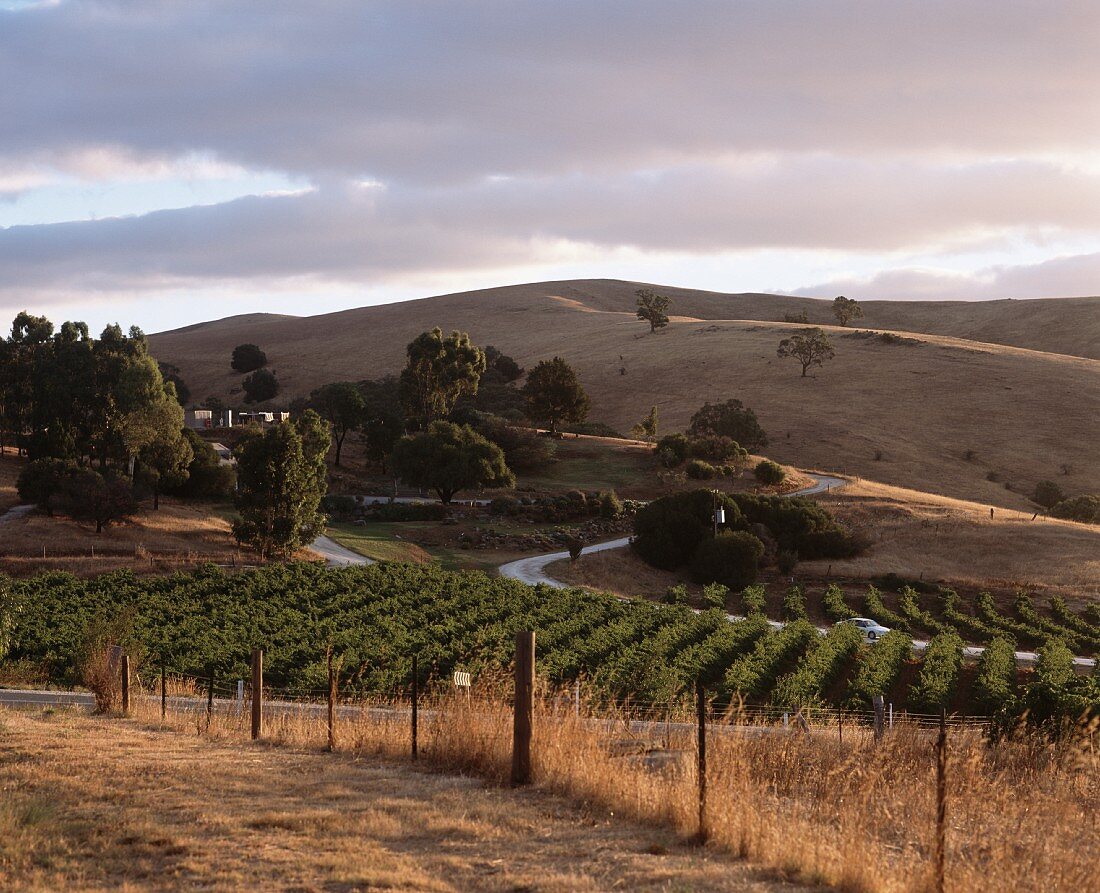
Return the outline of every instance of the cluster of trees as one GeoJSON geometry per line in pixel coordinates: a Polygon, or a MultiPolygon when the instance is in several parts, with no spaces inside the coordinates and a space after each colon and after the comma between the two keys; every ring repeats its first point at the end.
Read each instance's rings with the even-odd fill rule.
{"type": "Polygon", "coordinates": [[[266,353],[257,345],[250,343],[245,343],[236,346],[232,352],[230,365],[233,370],[242,374],[247,373],[242,383],[246,403],[258,403],[274,399],[279,393],[280,385],[274,372],[267,368],[268,360],[266,353]]]}
{"type": "Polygon", "coordinates": [[[777,560],[783,553],[806,559],[851,557],[860,550],[861,544],[822,507],[809,499],[721,493],[704,489],[663,497],[644,506],[636,515],[633,548],[648,564],[671,571],[686,566],[697,583],[720,583],[734,590],[753,584],[762,561],[777,560]],[[721,525],[715,523],[715,513],[720,508],[725,514],[721,525]]]}
{"type": "Polygon", "coordinates": [[[411,486],[434,490],[445,503],[463,489],[514,486],[513,469],[533,468],[552,459],[552,448],[529,429],[516,428],[515,422],[525,421],[545,425],[554,433],[563,424],[584,422],[590,402],[573,369],[560,356],[540,362],[530,370],[523,388],[515,386],[525,371],[515,360],[491,345],[482,350],[463,332],[444,333],[438,328],[418,336],[406,347],[406,365],[399,375],[361,382],[335,382],[316,389],[307,400],[292,405],[292,410],[312,409],[330,425],[335,451],[335,465],[340,466],[347,435],[358,431],[368,458],[411,486]]]}
{"type": "MultiPolygon", "coordinates": [[[[30,460],[19,481],[20,497],[51,512],[58,511],[96,524],[97,530],[133,512],[139,491],[150,491],[158,508],[161,489],[185,486],[194,465],[205,467],[209,455],[196,455],[193,442],[183,430],[183,412],[173,380],[166,380],[157,362],[149,354],[146,336],[134,326],[125,334],[117,324],[106,327],[98,338],[93,338],[83,322],[64,322],[56,332],[50,320],[23,312],[14,319],[10,336],[0,343],[0,443],[16,445],[30,460]]],[[[228,485],[201,474],[203,489],[228,485]]]]}
{"type": "Polygon", "coordinates": [[[1031,499],[1037,504],[1047,509],[1053,517],[1085,523],[1100,524],[1100,496],[1092,495],[1081,495],[1068,498],[1060,487],[1054,481],[1044,480],[1037,484],[1031,499]]]}

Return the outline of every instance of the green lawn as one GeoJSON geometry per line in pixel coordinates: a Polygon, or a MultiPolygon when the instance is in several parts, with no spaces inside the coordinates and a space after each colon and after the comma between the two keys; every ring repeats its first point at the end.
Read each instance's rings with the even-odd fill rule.
{"type": "Polygon", "coordinates": [[[329,537],[352,551],[374,560],[414,563],[425,563],[433,559],[433,555],[421,547],[398,537],[411,533],[427,525],[404,522],[380,522],[363,525],[335,522],[328,526],[327,533],[329,537]]]}

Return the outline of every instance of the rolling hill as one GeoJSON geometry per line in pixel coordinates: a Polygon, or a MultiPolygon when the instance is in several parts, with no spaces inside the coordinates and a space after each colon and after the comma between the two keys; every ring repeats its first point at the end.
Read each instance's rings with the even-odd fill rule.
{"type": "Polygon", "coordinates": [[[863,476],[888,483],[989,503],[1020,507],[1037,480],[1055,478],[1068,493],[1100,492],[1100,298],[969,303],[866,302],[862,330],[829,327],[838,355],[812,378],[801,378],[796,364],[776,358],[777,341],[800,326],[775,321],[804,308],[810,321],[825,325],[830,317],[827,301],[767,295],[727,295],[660,287],[674,299],[672,324],[653,336],[633,315],[633,293],[642,283],[582,280],[503,287],[300,318],[256,314],[210,322],[150,337],[155,356],[179,367],[195,396],[216,395],[238,401],[241,376],[228,369],[232,347],[247,340],[263,347],[284,386],[280,404],[332,380],[371,378],[401,368],[406,342],[431,326],[468,331],[476,344],[494,344],[527,366],[558,353],[574,365],[593,402],[591,417],[625,431],[656,404],[664,431],[679,429],[702,402],[738,397],[754,408],[772,438],[767,452],[781,462],[863,476]],[[877,328],[900,332],[901,338],[883,338],[877,328]]]}

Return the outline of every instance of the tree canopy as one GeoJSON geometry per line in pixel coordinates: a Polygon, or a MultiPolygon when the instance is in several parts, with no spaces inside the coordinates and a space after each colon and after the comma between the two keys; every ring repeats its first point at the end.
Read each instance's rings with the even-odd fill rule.
{"type": "Polygon", "coordinates": [[[688,431],[692,438],[715,437],[723,437],[730,438],[746,450],[755,451],[767,445],[767,437],[752,409],[744,406],[741,400],[732,398],[720,403],[705,403],[691,418],[688,431]]]}
{"type": "Polygon", "coordinates": [[[671,305],[671,299],[666,296],[658,294],[649,289],[640,289],[635,292],[637,299],[637,307],[636,314],[639,319],[648,322],[651,328],[651,333],[668,325],[669,319],[667,312],[671,305]]]}
{"type": "Polygon", "coordinates": [[[242,373],[252,372],[265,366],[268,361],[266,353],[255,344],[247,343],[235,346],[231,358],[231,368],[242,373]]]}
{"type": "Polygon", "coordinates": [[[589,410],[590,402],[573,369],[560,356],[553,359],[539,362],[530,372],[523,390],[528,418],[537,423],[546,423],[550,430],[555,431],[560,422],[575,423],[583,422],[589,410]]]}
{"type": "Polygon", "coordinates": [[[813,366],[822,366],[824,361],[831,359],[836,355],[828,336],[821,328],[810,328],[802,331],[790,337],[781,340],[777,349],[777,356],[781,358],[793,358],[802,365],[802,377],[806,377],[808,369],[813,366]]]}
{"type": "Polygon", "coordinates": [[[396,473],[409,485],[435,491],[444,504],[449,503],[455,494],[463,490],[486,487],[512,487],[515,483],[515,477],[505,464],[504,454],[500,447],[478,434],[468,426],[461,426],[446,422],[433,422],[427,430],[403,438],[396,443],[393,453],[393,464],[396,473]]]}
{"type": "Polygon", "coordinates": [[[439,327],[418,336],[407,347],[407,364],[400,377],[400,394],[407,422],[413,429],[425,428],[433,422],[449,416],[460,396],[477,394],[480,377],[486,371],[486,354],[471,343],[468,334],[455,331],[445,337],[439,327]]]}
{"type": "Polygon", "coordinates": [[[273,399],[278,395],[280,388],[279,382],[273,372],[265,368],[261,368],[246,377],[242,383],[246,403],[256,403],[263,402],[273,399]]]}
{"type": "Polygon", "coordinates": [[[362,392],[358,386],[351,382],[333,382],[313,391],[308,402],[310,407],[330,424],[335,444],[335,466],[340,468],[342,447],[348,432],[357,428],[363,423],[366,409],[366,405],[362,392]]]}
{"type": "Polygon", "coordinates": [[[245,439],[236,447],[238,486],[235,502],[240,515],[232,527],[238,542],[252,546],[265,558],[275,555],[286,556],[312,541],[324,530],[325,518],[318,508],[326,492],[325,475],[325,460],[330,444],[328,427],[313,410],[308,410],[295,422],[285,422],[245,439]]]}
{"type": "Polygon", "coordinates": [[[844,296],[839,296],[834,299],[832,307],[834,315],[841,326],[847,326],[852,319],[861,319],[864,315],[863,310],[857,301],[848,298],[844,296]]]}

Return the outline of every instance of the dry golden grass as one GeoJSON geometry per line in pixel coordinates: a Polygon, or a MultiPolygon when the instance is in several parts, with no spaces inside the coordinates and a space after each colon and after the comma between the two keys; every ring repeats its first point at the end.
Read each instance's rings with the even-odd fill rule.
{"type": "Polygon", "coordinates": [[[865,554],[851,560],[806,562],[800,566],[800,572],[821,575],[831,566],[835,575],[867,577],[893,572],[905,578],[943,581],[967,587],[1003,589],[1024,588],[1041,595],[1060,594],[1079,606],[1100,598],[1100,528],[997,507],[991,520],[989,506],[860,480],[843,489],[819,497],[833,513],[869,538],[871,545],[865,554]]]}
{"type": "Polygon", "coordinates": [[[246,746],[238,735],[216,729],[208,738],[195,737],[193,726],[162,730],[147,722],[91,718],[68,712],[35,715],[4,710],[0,715],[0,888],[10,891],[219,890],[563,891],[640,890],[774,891],[792,889],[760,872],[712,852],[682,845],[673,830],[623,821],[600,808],[584,809],[542,790],[512,792],[469,776],[415,770],[397,762],[354,753],[319,754],[315,736],[300,746],[246,746]]]}
{"type": "MultiPolygon", "coordinates": [[[[651,336],[631,312],[633,282],[581,281],[514,286],[303,318],[263,317],[233,318],[152,336],[153,350],[160,359],[178,365],[194,393],[228,395],[241,381],[227,366],[233,346],[247,340],[262,345],[284,385],[283,400],[306,392],[327,381],[377,376],[401,368],[405,343],[434,325],[468,331],[476,343],[496,345],[526,366],[558,353],[574,365],[593,402],[591,416],[626,431],[656,404],[664,431],[681,428],[701,402],[737,396],[754,408],[771,437],[770,456],[786,464],[865,476],[895,484],[999,505],[1026,508],[1024,494],[1065,465],[1072,470],[1062,481],[1069,492],[1100,492],[1100,464],[1095,461],[1100,429],[1100,361],[936,335],[917,335],[918,343],[889,344],[876,337],[858,337],[850,330],[832,329],[838,356],[813,378],[800,378],[797,366],[775,356],[777,342],[799,326],[767,321],[745,321],[755,301],[768,308],[759,315],[781,319],[781,309],[768,299],[700,295],[698,313],[717,314],[730,307],[732,319],[689,317],[693,307],[685,292],[672,289],[680,314],[667,329],[651,336]]],[[[976,336],[997,329],[1035,332],[1036,345],[1073,352],[1076,337],[1096,338],[1096,298],[1077,302],[1006,302],[933,308],[920,319],[905,307],[891,309],[901,322],[952,332],[947,319],[958,318],[958,331],[976,336]]]]}
{"type": "Polygon", "coordinates": [[[80,524],[68,518],[34,513],[5,523],[0,540],[0,571],[16,576],[25,576],[47,570],[66,570],[81,576],[90,576],[126,567],[139,574],[162,572],[209,562],[225,564],[255,564],[260,562],[252,552],[238,550],[222,505],[181,501],[162,496],[160,511],[144,509],[131,519],[110,526],[97,535],[93,526],[80,524]]]}
{"type": "MultiPolygon", "coordinates": [[[[711,855],[728,854],[780,871],[788,878],[855,891],[929,890],[934,819],[934,764],[930,733],[902,723],[877,747],[866,729],[849,728],[842,744],[831,731],[763,735],[711,734],[708,749],[708,824],[711,855]]],[[[1055,748],[1025,741],[988,746],[974,730],[951,730],[948,761],[947,888],[954,890],[1083,890],[1093,885],[1100,838],[1100,768],[1094,738],[1055,748]]],[[[317,717],[270,717],[265,741],[295,749],[283,759],[267,748],[229,750],[247,735],[247,716],[215,716],[208,730],[196,715],[170,715],[168,726],[215,739],[207,759],[192,750],[185,793],[181,793],[176,754],[191,748],[187,740],[169,745],[154,732],[160,722],[156,702],[144,702],[138,711],[139,731],[128,722],[93,723],[91,740],[123,781],[136,776],[140,788],[162,805],[153,815],[179,818],[157,834],[190,852],[210,833],[223,839],[237,816],[258,812],[265,836],[290,831],[306,836],[292,856],[308,865],[322,839],[332,852],[347,831],[330,804],[349,766],[339,755],[327,765],[300,752],[325,742],[325,729],[317,717]],[[188,831],[194,811],[204,818],[198,830],[188,831]]],[[[581,857],[625,833],[620,819],[671,830],[684,839],[696,830],[696,785],[691,728],[632,732],[616,721],[596,724],[546,705],[536,710],[533,764],[536,797],[552,792],[580,802],[598,825],[579,839],[568,869],[582,874],[592,864],[581,857]]],[[[448,697],[421,715],[422,765],[505,781],[510,763],[511,714],[504,694],[467,704],[448,697]]],[[[337,747],[375,771],[379,760],[405,760],[408,749],[407,715],[397,713],[385,722],[364,718],[339,720],[337,747]]],[[[508,852],[543,838],[525,819],[532,793],[498,794],[500,825],[519,831],[503,844],[508,852]]],[[[80,786],[98,757],[79,757],[87,768],[74,772],[72,747],[57,746],[45,776],[80,786]]],[[[544,872],[537,888],[555,889],[562,863],[540,864],[537,856],[531,868],[544,872]]],[[[470,785],[455,799],[476,815],[480,786],[470,785]]],[[[152,822],[149,812],[141,808],[122,810],[122,821],[152,822]]],[[[379,833],[367,817],[353,832],[372,841],[379,833]]],[[[268,839],[264,852],[282,852],[284,841],[268,839]]],[[[603,890],[621,881],[609,874],[594,885],[603,890]]],[[[439,847],[429,832],[416,851],[439,847]]],[[[341,816],[367,804],[343,802],[341,816]]],[[[408,828],[397,828],[388,847],[405,836],[408,828]]],[[[184,864],[193,871],[204,861],[193,857],[184,864]]],[[[16,763],[32,775],[42,770],[16,763]]],[[[102,772],[93,783],[102,791],[102,772]]]]}

